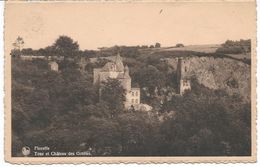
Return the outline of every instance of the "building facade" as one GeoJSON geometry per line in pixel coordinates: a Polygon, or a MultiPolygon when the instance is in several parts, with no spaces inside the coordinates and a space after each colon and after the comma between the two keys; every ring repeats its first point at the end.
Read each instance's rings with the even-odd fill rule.
{"type": "Polygon", "coordinates": [[[93,84],[99,84],[102,82],[106,81],[108,78],[117,79],[119,80],[122,86],[125,90],[126,92],[124,105],[126,109],[130,109],[131,107],[135,107],[134,108],[140,104],[140,88],[132,88],[131,85],[131,78],[129,75],[129,69],[127,65],[125,66],[124,67],[122,59],[120,55],[121,54],[117,54],[112,62],[109,62],[105,64],[102,68],[95,68],[93,72],[94,74],[93,84]]]}

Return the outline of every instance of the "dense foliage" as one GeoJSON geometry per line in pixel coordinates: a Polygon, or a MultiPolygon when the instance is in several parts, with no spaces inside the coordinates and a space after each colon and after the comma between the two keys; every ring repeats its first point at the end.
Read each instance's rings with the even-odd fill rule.
{"type": "Polygon", "coordinates": [[[228,40],[224,43],[221,46],[221,47],[216,50],[217,53],[234,54],[242,54],[246,53],[251,52],[251,41],[250,39],[246,40],[240,39],[242,40],[236,41],[228,40]]]}
{"type": "MultiPolygon", "coordinates": [[[[92,84],[93,80],[93,68],[102,67],[107,61],[99,58],[95,63],[88,62],[84,72],[80,71],[78,65],[75,61],[65,59],[59,62],[59,72],[49,71],[47,60],[39,60],[25,61],[18,58],[12,58],[12,156],[21,156],[21,147],[26,146],[49,146],[52,151],[80,151],[91,150],[91,156],[137,156],[144,155],[149,156],[194,155],[202,155],[206,156],[213,155],[251,155],[251,108],[250,103],[246,103],[238,96],[231,96],[221,90],[211,90],[198,83],[195,77],[192,81],[192,90],[182,96],[174,95],[170,100],[165,97],[170,93],[174,94],[177,84],[175,71],[167,63],[160,61],[160,57],[149,57],[141,56],[137,49],[133,48],[128,55],[127,49],[124,50],[125,58],[123,62],[129,66],[132,79],[132,84],[141,88],[141,101],[154,107],[151,112],[144,112],[132,110],[127,111],[123,109],[124,91],[117,80],[110,80],[102,85],[102,91],[92,84]]],[[[76,48],[75,52],[82,53],[76,48]]],[[[94,53],[88,52],[92,57],[94,53]]]]}
{"type": "MultiPolygon", "coordinates": [[[[244,104],[238,97],[231,97],[223,92],[209,90],[200,85],[193,84],[192,92],[187,93],[182,97],[177,96],[163,105],[157,115],[155,110],[149,114],[137,111],[124,111],[121,104],[115,102],[120,102],[121,96],[114,92],[117,89],[106,89],[104,100],[98,102],[98,91],[92,84],[91,78],[86,75],[83,76],[76,68],[75,64],[66,64],[60,73],[53,72],[47,70],[47,62],[40,60],[30,62],[14,59],[12,69],[13,76],[12,85],[12,104],[13,154],[18,155],[22,146],[27,145],[31,146],[36,145],[48,146],[58,151],[86,150],[91,146],[93,155],[250,155],[250,104],[244,104]],[[85,143],[84,147],[81,143],[85,143]]],[[[119,87],[116,82],[111,82],[107,87],[119,87]]],[[[147,96],[151,102],[157,99],[147,96]]],[[[148,75],[144,70],[143,76],[148,75]]],[[[147,70],[155,68],[147,67],[147,70]]],[[[149,80],[145,81],[149,86],[149,80]]]]}

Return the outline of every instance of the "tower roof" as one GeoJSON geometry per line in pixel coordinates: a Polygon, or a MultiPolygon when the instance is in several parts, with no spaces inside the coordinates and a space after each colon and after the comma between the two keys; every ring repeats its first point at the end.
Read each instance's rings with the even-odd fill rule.
{"type": "Polygon", "coordinates": [[[116,65],[118,71],[124,71],[124,66],[122,60],[122,58],[118,52],[114,61],[116,65]]]}
{"type": "Polygon", "coordinates": [[[119,52],[115,57],[113,61],[112,62],[108,62],[102,67],[102,71],[107,71],[107,72],[111,71],[124,72],[124,67],[121,56],[120,57],[119,52]]]}
{"type": "Polygon", "coordinates": [[[129,68],[126,64],[125,67],[125,71],[129,71],[129,68]]]}

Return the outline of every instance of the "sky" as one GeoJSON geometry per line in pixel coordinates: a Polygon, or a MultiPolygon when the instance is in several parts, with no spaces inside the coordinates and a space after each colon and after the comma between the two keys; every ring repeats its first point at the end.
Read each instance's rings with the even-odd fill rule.
{"type": "Polygon", "coordinates": [[[24,48],[30,48],[37,49],[52,45],[57,38],[61,35],[65,35],[69,36],[79,43],[81,49],[96,49],[100,47],[107,47],[117,45],[150,45],[159,42],[163,46],[173,46],[177,43],[183,43],[184,45],[197,44],[217,44],[222,43],[228,39],[234,40],[254,38],[255,32],[255,2],[237,3],[228,2],[224,3],[218,2],[198,3],[181,2],[155,3],[60,3],[56,3],[7,3],[5,13],[5,35],[6,45],[11,46],[17,37],[21,36],[25,42],[24,48]]]}

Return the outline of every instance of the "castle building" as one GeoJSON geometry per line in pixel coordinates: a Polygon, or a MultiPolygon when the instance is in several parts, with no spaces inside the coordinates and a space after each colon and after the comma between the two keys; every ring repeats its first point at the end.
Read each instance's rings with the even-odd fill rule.
{"type": "Polygon", "coordinates": [[[182,58],[178,58],[177,71],[177,76],[178,88],[178,92],[181,96],[182,95],[188,90],[191,90],[191,83],[189,73],[189,65],[188,61],[182,58]]]}
{"type": "Polygon", "coordinates": [[[117,55],[113,61],[111,62],[106,63],[102,68],[95,68],[94,71],[94,77],[93,84],[99,84],[102,82],[106,81],[108,78],[117,79],[119,80],[122,86],[125,90],[126,91],[125,100],[124,104],[126,109],[130,109],[129,108],[138,106],[140,103],[140,88],[132,88],[131,85],[131,78],[129,75],[129,69],[127,65],[125,67],[123,64],[120,54],[117,54],[117,55]]]}

